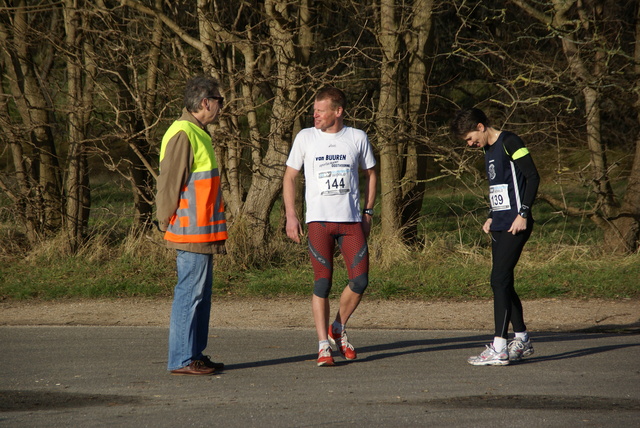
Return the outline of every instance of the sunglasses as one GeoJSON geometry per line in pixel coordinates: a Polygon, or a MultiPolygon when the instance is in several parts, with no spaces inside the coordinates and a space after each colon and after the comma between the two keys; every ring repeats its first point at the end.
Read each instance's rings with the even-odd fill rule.
{"type": "Polygon", "coordinates": [[[223,107],[224,97],[220,96],[209,96],[208,99],[213,99],[218,101],[220,109],[221,108],[223,107]]]}

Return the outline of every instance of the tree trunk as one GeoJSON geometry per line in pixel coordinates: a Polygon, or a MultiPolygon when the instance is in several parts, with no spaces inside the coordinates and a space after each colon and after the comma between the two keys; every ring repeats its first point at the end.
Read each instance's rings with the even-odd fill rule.
{"type": "Polygon", "coordinates": [[[77,252],[83,243],[87,230],[90,205],[90,193],[86,144],[86,127],[90,116],[96,67],[94,61],[93,48],[89,43],[85,34],[82,38],[83,43],[79,43],[83,29],[89,24],[84,21],[77,8],[77,0],[65,0],[63,10],[66,35],[66,47],[69,53],[67,58],[68,100],[69,109],[68,122],[69,149],[68,154],[68,169],[66,183],[66,210],[65,227],[71,252],[77,252]]]}
{"type": "Polygon", "coordinates": [[[427,132],[425,115],[428,98],[428,53],[431,49],[433,41],[432,18],[433,0],[416,0],[412,7],[413,20],[410,30],[405,37],[408,57],[407,100],[408,137],[405,161],[405,171],[402,183],[402,228],[404,240],[410,243],[415,243],[418,238],[418,225],[421,214],[424,196],[426,189],[427,168],[426,145],[422,144],[420,139],[411,137],[417,135],[426,136],[427,132]]]}
{"type": "Polygon", "coordinates": [[[258,170],[253,174],[250,187],[242,211],[242,220],[248,229],[251,247],[258,250],[264,248],[269,239],[269,216],[276,198],[280,195],[285,163],[288,155],[296,114],[295,106],[300,97],[301,79],[299,71],[300,61],[304,61],[304,55],[299,56],[295,47],[296,34],[284,27],[283,23],[293,20],[285,6],[273,0],[266,0],[265,5],[269,26],[277,69],[274,97],[272,103],[267,149],[254,145],[252,151],[253,166],[258,170]]]}
{"type": "Polygon", "coordinates": [[[622,252],[636,252],[640,247],[640,8],[637,9],[635,32],[634,66],[635,82],[635,88],[634,92],[636,95],[634,106],[636,111],[636,120],[639,130],[635,138],[635,153],[629,177],[625,195],[620,208],[620,216],[612,220],[609,226],[611,230],[605,234],[605,249],[616,249],[622,252]]]}
{"type": "Polygon", "coordinates": [[[379,31],[378,38],[382,54],[382,59],[380,77],[380,94],[376,117],[377,137],[380,154],[381,211],[381,230],[386,242],[393,244],[383,246],[383,258],[389,261],[396,251],[396,245],[401,245],[401,208],[402,196],[400,184],[400,165],[401,159],[399,155],[398,135],[394,125],[398,106],[398,54],[399,44],[398,25],[395,19],[396,14],[394,0],[380,0],[379,31]]]}

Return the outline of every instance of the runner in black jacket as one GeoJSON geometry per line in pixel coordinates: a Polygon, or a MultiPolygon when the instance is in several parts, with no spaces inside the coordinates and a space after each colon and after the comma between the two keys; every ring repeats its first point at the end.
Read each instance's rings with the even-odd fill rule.
{"type": "Polygon", "coordinates": [[[489,184],[490,214],[483,226],[483,231],[492,235],[492,261],[491,284],[494,296],[494,310],[495,330],[493,343],[487,346],[485,351],[478,356],[469,357],[468,363],[475,365],[505,365],[534,353],[524,320],[522,305],[514,287],[514,270],[524,246],[531,234],[534,222],[531,213],[531,207],[535,199],[540,179],[533,160],[523,142],[516,134],[506,131],[499,131],[491,126],[483,111],[473,108],[459,111],[451,123],[451,130],[453,134],[465,140],[470,147],[482,148],[485,154],[485,163],[489,184]],[[513,326],[515,337],[511,342],[507,342],[509,325],[513,326]]]}

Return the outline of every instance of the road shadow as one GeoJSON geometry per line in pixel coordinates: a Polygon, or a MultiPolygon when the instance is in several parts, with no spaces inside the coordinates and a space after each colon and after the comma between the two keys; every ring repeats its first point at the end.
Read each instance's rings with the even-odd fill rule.
{"type": "MultiPolygon", "coordinates": [[[[544,332],[532,333],[532,340],[539,354],[519,361],[518,363],[532,363],[582,357],[632,347],[640,347],[640,342],[631,340],[631,336],[625,329],[625,333],[612,334],[602,333],[558,333],[544,332]],[[555,354],[540,355],[540,349],[544,349],[544,344],[549,343],[599,340],[606,337],[622,337],[629,338],[631,342],[614,345],[582,347],[555,354]]],[[[363,362],[419,353],[477,348],[482,347],[489,343],[491,339],[486,334],[451,338],[416,340],[392,342],[385,344],[358,348],[359,352],[367,354],[364,358],[357,360],[363,362]]]]}
{"type": "Polygon", "coordinates": [[[137,405],[144,401],[144,398],[123,395],[95,394],[90,394],[56,391],[0,390],[0,412],[56,410],[84,407],[103,406],[137,405]]]}
{"type": "MultiPolygon", "coordinates": [[[[358,362],[372,361],[380,359],[409,354],[431,352],[449,349],[451,350],[471,347],[473,344],[478,345],[484,336],[476,335],[472,336],[430,339],[406,340],[383,344],[367,346],[362,346],[357,348],[359,355],[367,355],[352,361],[341,361],[338,353],[334,351],[334,359],[336,356],[336,365],[340,365],[358,362]]],[[[225,371],[260,367],[303,362],[317,359],[317,354],[304,354],[300,355],[235,364],[230,364],[225,367],[225,371]]]]}
{"type": "MultiPolygon", "coordinates": [[[[518,364],[535,363],[581,357],[632,347],[640,347],[640,342],[631,338],[635,336],[629,333],[630,329],[624,328],[622,333],[582,332],[532,332],[532,339],[537,353],[518,362],[518,364]],[[544,343],[567,343],[581,341],[596,341],[606,337],[621,337],[630,338],[629,342],[615,345],[579,347],[566,346],[571,349],[552,354],[545,353],[549,349],[544,347],[544,343]]],[[[334,351],[334,357],[337,365],[369,362],[416,354],[423,354],[431,352],[454,351],[469,349],[470,355],[475,354],[491,341],[491,334],[475,334],[463,336],[455,336],[447,337],[429,338],[429,330],[424,330],[425,339],[402,340],[371,345],[360,346],[356,345],[358,353],[358,359],[351,361],[343,361],[338,353],[334,351]]],[[[304,353],[304,354],[284,356],[280,358],[274,358],[227,365],[224,371],[263,367],[314,361],[318,355],[314,353],[304,353]]],[[[381,335],[388,334],[389,330],[375,330],[381,335]]]]}
{"type": "MultiPolygon", "coordinates": [[[[538,332],[531,335],[537,354],[522,360],[517,364],[527,364],[582,357],[633,347],[640,347],[640,342],[631,340],[634,336],[627,333],[612,334],[604,333],[572,333],[538,332]],[[571,348],[570,342],[587,341],[596,341],[606,337],[619,337],[630,338],[629,342],[615,345],[580,347],[553,354],[545,354],[544,343],[567,343],[569,348],[571,348]]],[[[373,345],[357,346],[359,358],[352,361],[341,361],[337,352],[336,365],[368,362],[416,354],[421,354],[433,352],[452,351],[467,349],[476,351],[488,344],[491,338],[486,334],[476,334],[464,336],[455,336],[443,338],[429,338],[410,340],[403,340],[373,345]]],[[[225,367],[225,371],[306,362],[316,359],[318,355],[311,353],[297,355],[229,365],[225,367]]],[[[429,336],[429,331],[425,331],[425,336],[429,336]]]]}

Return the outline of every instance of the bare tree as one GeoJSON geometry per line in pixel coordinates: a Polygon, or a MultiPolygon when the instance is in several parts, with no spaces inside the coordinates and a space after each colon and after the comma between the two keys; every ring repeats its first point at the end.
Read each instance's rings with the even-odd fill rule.
{"type": "MultiPolygon", "coordinates": [[[[170,44],[166,40],[165,29],[159,17],[151,17],[126,8],[112,7],[102,4],[99,9],[103,31],[101,39],[101,62],[99,68],[104,78],[98,81],[97,93],[113,113],[106,116],[108,120],[115,118],[112,123],[104,123],[105,132],[99,140],[106,145],[99,151],[109,169],[117,171],[131,184],[134,210],[134,224],[139,225],[149,225],[152,220],[157,158],[158,123],[167,107],[162,102],[172,101],[172,92],[163,78],[162,67],[180,68],[166,55],[162,55],[163,48],[169,50],[170,44]],[[109,148],[112,144],[123,141],[127,144],[126,158],[117,157],[109,148]]],[[[161,8],[162,0],[154,0],[155,8],[161,8]]]]}
{"type": "Polygon", "coordinates": [[[0,41],[2,52],[3,85],[1,86],[3,103],[2,124],[6,132],[5,137],[12,152],[13,176],[9,169],[0,176],[0,182],[4,191],[14,202],[18,210],[18,219],[25,225],[29,242],[33,244],[40,239],[58,231],[62,228],[63,196],[61,171],[54,136],[55,123],[52,113],[53,96],[47,83],[54,61],[55,49],[39,29],[44,29],[51,35],[60,34],[60,23],[59,10],[54,7],[41,11],[40,7],[30,7],[23,1],[18,1],[11,7],[4,4],[0,12],[0,41]]]}
{"type": "Polygon", "coordinates": [[[452,60],[452,89],[447,92],[456,105],[479,105],[490,111],[490,116],[507,127],[514,127],[532,146],[545,150],[556,145],[560,164],[564,163],[563,154],[573,149],[589,155],[588,168],[557,169],[554,178],[561,186],[570,180],[587,187],[595,199],[593,203],[578,207],[555,195],[547,189],[539,194],[539,199],[544,200],[566,215],[587,216],[604,231],[604,248],[608,251],[635,251],[638,247],[638,215],[625,200],[635,201],[637,197],[630,186],[621,200],[619,182],[635,175],[634,169],[629,174],[619,170],[620,162],[611,163],[608,158],[611,147],[618,146],[628,132],[637,133],[637,125],[626,118],[624,113],[636,115],[631,94],[637,75],[632,72],[629,60],[633,55],[630,49],[636,37],[632,28],[638,5],[634,2],[554,0],[543,2],[524,0],[510,0],[496,3],[454,1],[456,13],[461,23],[453,36],[451,53],[447,56],[452,60]]]}
{"type": "Polygon", "coordinates": [[[382,232],[386,239],[402,241],[416,239],[417,221],[420,215],[425,187],[426,163],[424,139],[415,139],[416,135],[426,135],[426,114],[428,98],[428,69],[430,61],[428,55],[432,42],[432,18],[433,0],[416,0],[408,3],[391,0],[381,0],[376,15],[376,32],[380,50],[381,63],[379,79],[379,94],[376,116],[376,134],[380,156],[382,211],[382,232]]]}
{"type": "Polygon", "coordinates": [[[434,0],[414,0],[409,18],[410,22],[409,27],[403,36],[406,53],[406,92],[405,99],[406,106],[402,111],[407,124],[403,132],[406,137],[401,139],[405,147],[402,151],[405,155],[402,183],[402,223],[403,237],[410,242],[418,240],[418,221],[421,215],[424,195],[426,191],[427,165],[428,146],[431,146],[427,117],[430,96],[429,87],[430,68],[433,62],[432,54],[434,49],[433,26],[434,0]]]}
{"type": "Polygon", "coordinates": [[[309,12],[307,0],[285,3],[276,1],[231,3],[214,0],[199,0],[190,24],[196,32],[187,32],[184,25],[179,25],[175,16],[158,8],[151,8],[135,0],[122,0],[123,4],[157,18],[185,43],[199,54],[200,72],[217,77],[223,84],[227,108],[213,132],[217,155],[221,164],[223,187],[227,211],[233,222],[235,243],[243,239],[254,252],[264,248],[269,234],[269,218],[273,205],[281,190],[281,179],[293,132],[304,105],[304,77],[301,71],[309,57],[310,33],[308,26],[309,12]],[[269,112],[266,122],[260,115],[269,112]]]}
{"type": "Polygon", "coordinates": [[[69,246],[72,252],[77,251],[83,242],[86,232],[89,218],[90,200],[90,192],[86,142],[87,134],[87,127],[92,113],[94,83],[97,70],[94,51],[90,34],[90,18],[85,14],[89,11],[78,9],[77,0],[64,0],[63,7],[63,19],[65,30],[65,38],[62,47],[65,54],[67,78],[68,138],[69,148],[67,158],[65,187],[66,191],[66,205],[65,228],[67,232],[69,246]]]}
{"type": "MultiPolygon", "coordinates": [[[[607,158],[607,147],[603,140],[604,121],[602,104],[606,101],[606,90],[612,86],[621,91],[631,90],[638,83],[637,61],[633,70],[635,75],[629,85],[611,78],[628,66],[628,58],[638,59],[638,52],[630,52],[624,42],[628,37],[623,33],[631,27],[625,17],[626,11],[634,11],[636,16],[639,12],[637,3],[622,4],[612,1],[602,1],[554,0],[544,9],[537,3],[524,0],[510,0],[548,28],[551,36],[559,38],[575,87],[583,96],[584,137],[590,157],[591,185],[597,199],[594,208],[586,213],[604,232],[604,248],[608,251],[634,252],[638,249],[640,234],[640,193],[638,183],[640,163],[634,161],[627,190],[622,202],[613,189],[611,181],[611,166],[607,158]]],[[[568,207],[559,201],[547,195],[547,200],[568,213],[579,211],[568,207]]],[[[640,41],[636,18],[634,46],[640,41]]],[[[635,160],[639,157],[640,146],[636,139],[635,160]]]]}
{"type": "Polygon", "coordinates": [[[66,0],[61,3],[49,5],[27,5],[24,1],[11,8],[5,5],[1,8],[0,36],[2,45],[3,87],[10,87],[10,93],[5,93],[1,120],[9,130],[10,147],[12,151],[13,171],[9,169],[0,176],[3,190],[15,201],[20,221],[24,224],[28,240],[33,245],[41,240],[63,231],[67,234],[67,251],[78,251],[86,236],[90,209],[89,173],[87,155],[87,131],[89,120],[93,112],[93,91],[96,68],[92,37],[90,10],[79,6],[76,1],[66,0]]]}
{"type": "MultiPolygon", "coordinates": [[[[399,241],[401,221],[400,210],[402,197],[400,182],[401,158],[397,141],[397,112],[399,103],[400,51],[400,32],[394,0],[381,0],[378,15],[379,26],[377,30],[381,53],[380,92],[376,114],[377,140],[380,153],[380,164],[382,209],[381,214],[382,233],[389,242],[399,241]]],[[[384,247],[390,249],[395,246],[388,245],[384,247]]]]}
{"type": "Polygon", "coordinates": [[[193,74],[209,74],[221,80],[226,104],[219,123],[212,128],[232,235],[231,245],[244,246],[245,262],[259,261],[272,236],[271,212],[281,190],[281,179],[292,140],[306,122],[314,92],[323,85],[340,86],[349,96],[348,120],[367,131],[380,159],[382,230],[386,240],[402,245],[415,239],[427,181],[427,159],[435,159],[443,171],[460,176],[463,171],[475,171],[468,156],[444,136],[443,128],[455,106],[481,103],[496,120],[516,128],[535,146],[561,140],[559,152],[573,146],[589,154],[589,168],[572,173],[587,182],[595,197],[594,204],[577,208],[547,193],[540,196],[568,215],[587,215],[604,231],[607,250],[637,251],[640,231],[640,65],[638,2],[605,0],[504,0],[496,2],[449,0],[353,0],[349,1],[271,0],[221,1],[104,0],[47,2],[0,2],[0,124],[3,128],[1,157],[8,167],[0,171],[0,189],[11,199],[30,243],[65,230],[71,250],[78,248],[87,232],[90,208],[89,160],[100,155],[106,168],[120,172],[133,186],[136,223],[147,223],[151,215],[159,140],[169,123],[179,114],[182,82],[193,74]],[[610,162],[608,149],[632,132],[635,152],[621,162],[610,162]],[[618,173],[623,162],[631,166],[618,173]]]}

